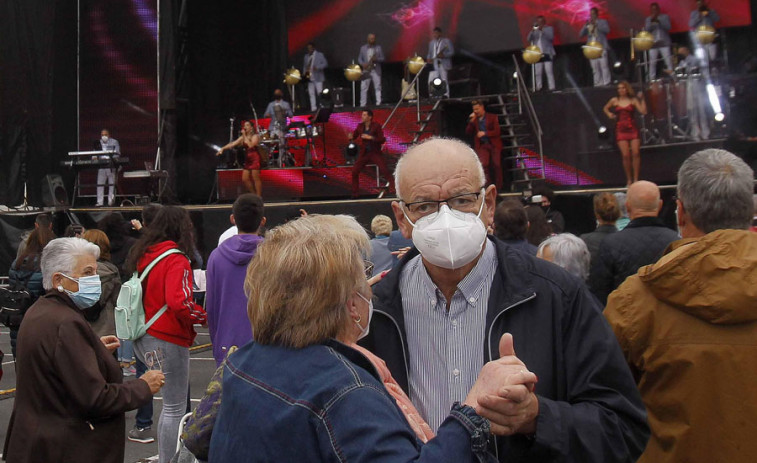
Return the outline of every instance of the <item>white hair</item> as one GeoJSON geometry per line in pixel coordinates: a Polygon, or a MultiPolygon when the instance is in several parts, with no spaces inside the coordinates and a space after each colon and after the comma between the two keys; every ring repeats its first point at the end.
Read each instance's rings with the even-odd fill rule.
{"type": "Polygon", "coordinates": [[[479,185],[485,185],[486,179],[483,167],[479,158],[475,151],[468,145],[459,139],[440,137],[431,137],[413,146],[406,151],[399,160],[395,168],[394,174],[395,186],[397,197],[401,200],[403,200],[400,189],[401,170],[405,160],[409,155],[427,143],[432,142],[443,142],[451,144],[458,148],[460,153],[468,156],[471,160],[475,162],[478,169],[479,185]]]}
{"type": "Polygon", "coordinates": [[[563,233],[549,237],[540,244],[538,248],[537,255],[542,256],[544,248],[549,247],[552,254],[552,262],[568,271],[570,273],[586,281],[589,275],[590,259],[590,254],[585,242],[578,237],[570,233],[563,233]]]}
{"type": "Polygon", "coordinates": [[[100,255],[100,250],[98,246],[81,238],[58,238],[49,242],[43,250],[40,264],[43,277],[43,287],[46,291],[52,289],[52,276],[56,273],[62,273],[67,275],[71,275],[75,268],[78,258],[85,255],[91,255],[97,260],[100,255]]]}

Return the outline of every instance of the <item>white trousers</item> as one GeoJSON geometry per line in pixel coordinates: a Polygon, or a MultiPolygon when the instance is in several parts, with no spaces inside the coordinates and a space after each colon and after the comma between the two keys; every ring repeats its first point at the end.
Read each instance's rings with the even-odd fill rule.
{"type": "Polygon", "coordinates": [[[450,95],[449,91],[448,70],[446,69],[440,64],[437,65],[437,61],[434,61],[433,70],[430,71],[428,76],[429,92],[430,90],[431,82],[438,76],[442,81],[446,83],[446,87],[445,96],[448,97],[450,95]]]}
{"type": "Polygon", "coordinates": [[[363,107],[367,106],[368,98],[368,90],[371,82],[373,82],[374,87],[375,91],[375,95],[376,105],[380,105],[382,100],[381,99],[381,77],[375,69],[370,72],[369,79],[361,80],[361,86],[360,105],[363,107]]]}
{"type": "Polygon", "coordinates": [[[658,55],[662,55],[665,64],[665,68],[672,71],[673,69],[671,51],[669,47],[663,47],[659,48],[653,48],[649,50],[649,80],[651,81],[656,80],[657,74],[657,63],[658,55]]]}
{"type": "Polygon", "coordinates": [[[551,91],[555,90],[555,82],[553,70],[553,61],[549,61],[541,62],[534,64],[535,81],[535,86],[536,90],[541,90],[542,87],[543,77],[542,77],[545,70],[546,70],[548,89],[551,91]]]}
{"type": "Polygon", "coordinates": [[[698,79],[693,79],[691,77],[687,83],[687,115],[689,119],[690,137],[696,141],[705,140],[709,138],[710,132],[710,121],[707,112],[707,105],[710,104],[707,95],[704,82],[698,79]]]}
{"type": "Polygon", "coordinates": [[[317,93],[319,96],[323,89],[323,82],[317,82],[310,81],[308,84],[308,90],[310,99],[311,111],[315,112],[317,108],[316,95],[317,93]]]}
{"type": "Polygon", "coordinates": [[[113,205],[115,198],[114,194],[115,192],[115,170],[107,168],[108,169],[98,169],[97,180],[97,205],[103,205],[104,197],[104,193],[106,182],[109,186],[108,199],[108,205],[113,205]]]}
{"type": "Polygon", "coordinates": [[[611,76],[609,67],[607,50],[605,48],[600,58],[589,60],[592,69],[594,86],[603,86],[611,84],[611,76]]]}

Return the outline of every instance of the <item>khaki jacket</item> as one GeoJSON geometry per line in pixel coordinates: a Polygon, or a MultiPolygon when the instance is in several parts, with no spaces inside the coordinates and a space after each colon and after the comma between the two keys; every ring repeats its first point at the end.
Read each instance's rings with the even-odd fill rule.
{"type": "Polygon", "coordinates": [[[671,244],[666,254],[657,263],[640,268],[638,274],[628,278],[610,297],[604,313],[614,331],[635,376],[647,410],[652,436],[639,462],[752,462],[757,454],[757,322],[757,234],[744,230],[718,230],[698,239],[679,240],[671,244]]]}

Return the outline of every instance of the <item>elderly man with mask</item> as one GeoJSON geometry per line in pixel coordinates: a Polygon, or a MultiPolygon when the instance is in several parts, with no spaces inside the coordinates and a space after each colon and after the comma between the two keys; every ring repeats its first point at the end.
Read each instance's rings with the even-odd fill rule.
{"type": "Polygon", "coordinates": [[[582,283],[555,265],[517,251],[485,234],[494,217],[496,187],[485,187],[484,171],[474,151],[460,141],[433,138],[408,150],[399,162],[395,173],[398,201],[391,203],[401,232],[416,245],[374,290],[374,314],[365,346],[384,359],[399,385],[404,389],[433,430],[439,427],[451,403],[466,396],[485,362],[503,355],[516,357],[540,378],[532,394],[520,401],[509,401],[506,407],[483,408],[482,415],[491,420],[499,460],[505,462],[573,461],[578,462],[633,462],[644,449],[649,435],[644,407],[618,344],[601,314],[601,309],[582,283]],[[499,346],[503,333],[512,333],[514,345],[499,346]]]}

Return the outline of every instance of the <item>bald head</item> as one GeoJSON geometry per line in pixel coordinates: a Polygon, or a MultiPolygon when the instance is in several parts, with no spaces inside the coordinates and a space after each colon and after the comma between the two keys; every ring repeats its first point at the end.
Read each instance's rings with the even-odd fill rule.
{"type": "Polygon", "coordinates": [[[656,217],[661,207],[662,203],[660,199],[660,191],[657,185],[648,181],[639,181],[632,184],[629,188],[627,194],[627,207],[630,219],[634,219],[638,217],[656,217]]]}
{"type": "Polygon", "coordinates": [[[438,138],[434,137],[412,147],[402,156],[397,165],[394,173],[397,196],[406,201],[414,201],[409,197],[405,197],[410,191],[410,187],[428,179],[443,183],[450,180],[464,178],[468,179],[470,184],[474,184],[479,188],[485,184],[485,179],[483,168],[477,155],[468,145],[458,140],[438,138]]]}

